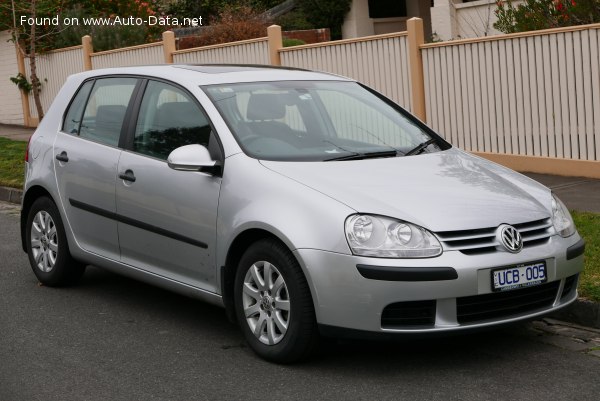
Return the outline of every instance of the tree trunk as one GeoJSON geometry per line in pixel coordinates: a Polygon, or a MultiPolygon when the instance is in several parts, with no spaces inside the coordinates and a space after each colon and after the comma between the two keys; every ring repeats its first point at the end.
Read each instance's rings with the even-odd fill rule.
{"type": "MultiPolygon", "coordinates": [[[[29,57],[31,81],[34,100],[38,116],[39,122],[44,118],[44,113],[40,97],[40,83],[39,79],[37,75],[36,56],[36,25],[32,23],[30,33],[30,44],[31,44],[29,57]]],[[[31,13],[35,21],[36,13],[36,1],[34,0],[32,2],[31,13]]]]}
{"type": "Polygon", "coordinates": [[[42,106],[40,96],[40,82],[36,72],[36,62],[35,53],[32,52],[29,59],[30,63],[32,90],[35,104],[39,120],[40,121],[43,119],[44,115],[43,107],[42,106]]]}

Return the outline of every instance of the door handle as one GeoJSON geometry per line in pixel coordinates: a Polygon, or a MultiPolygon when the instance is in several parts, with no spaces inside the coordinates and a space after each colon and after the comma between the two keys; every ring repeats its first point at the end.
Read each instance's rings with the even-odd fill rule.
{"type": "Polygon", "coordinates": [[[136,181],[136,178],[132,170],[129,169],[124,172],[125,173],[120,173],[119,176],[119,178],[125,180],[125,181],[134,182],[136,181]]]}
{"type": "Polygon", "coordinates": [[[65,163],[69,161],[69,159],[67,153],[68,152],[63,151],[59,154],[57,154],[55,158],[60,161],[65,163]]]}

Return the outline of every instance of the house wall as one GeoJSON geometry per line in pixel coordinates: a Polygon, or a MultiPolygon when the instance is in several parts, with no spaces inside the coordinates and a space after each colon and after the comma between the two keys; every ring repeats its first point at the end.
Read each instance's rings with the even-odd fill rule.
{"type": "MultiPolygon", "coordinates": [[[[464,38],[473,38],[501,34],[501,32],[494,29],[493,24],[498,20],[495,14],[496,6],[496,0],[481,0],[465,2],[462,0],[435,0],[434,5],[430,10],[432,27],[435,39],[444,40],[448,40],[464,38]]],[[[515,0],[513,3],[517,5],[523,1],[515,0]]]]}
{"type": "Polygon", "coordinates": [[[457,28],[456,30],[457,38],[468,38],[481,37],[500,34],[503,33],[494,29],[493,24],[498,20],[495,13],[496,5],[496,0],[481,0],[477,1],[464,3],[456,3],[454,6],[456,10],[455,16],[457,28]]]}
{"type": "Polygon", "coordinates": [[[0,31],[0,123],[7,124],[24,124],[23,109],[20,93],[16,85],[10,81],[10,77],[15,77],[18,73],[18,69],[15,45],[11,40],[11,35],[8,31],[0,31]]]}
{"type": "MultiPolygon", "coordinates": [[[[446,40],[488,36],[502,33],[492,28],[497,19],[495,14],[496,0],[480,0],[474,1],[452,0],[407,0],[407,17],[399,18],[383,18],[377,19],[369,18],[368,0],[353,0],[351,8],[342,27],[342,34],[344,39],[402,31],[406,31],[406,20],[413,17],[418,17],[423,19],[425,30],[425,37],[427,41],[434,40],[446,40]]],[[[522,1],[516,0],[515,5],[522,1]]]]}

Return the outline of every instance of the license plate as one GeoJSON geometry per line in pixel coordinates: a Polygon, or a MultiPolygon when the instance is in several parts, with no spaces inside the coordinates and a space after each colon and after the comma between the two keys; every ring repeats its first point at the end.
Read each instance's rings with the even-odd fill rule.
{"type": "Polygon", "coordinates": [[[520,288],[542,284],[547,281],[547,272],[545,262],[537,262],[506,268],[497,269],[492,271],[492,288],[494,292],[512,290],[520,288]]]}

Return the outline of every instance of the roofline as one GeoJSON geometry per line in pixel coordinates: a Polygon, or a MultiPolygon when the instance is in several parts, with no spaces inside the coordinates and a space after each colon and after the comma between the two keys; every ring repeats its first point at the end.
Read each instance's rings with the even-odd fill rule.
{"type": "Polygon", "coordinates": [[[310,70],[306,69],[297,67],[279,66],[259,64],[245,64],[215,63],[193,64],[188,63],[184,64],[176,64],[172,64],[172,66],[184,65],[189,66],[222,67],[248,67],[253,68],[272,69],[289,70],[294,71],[317,72],[310,70]]]}
{"type": "MultiPolygon", "coordinates": [[[[214,75],[216,76],[222,74],[212,74],[195,69],[192,67],[224,67],[222,68],[231,67],[248,68],[247,72],[253,74],[262,72],[264,74],[270,70],[274,72],[279,71],[301,72],[318,75],[322,75],[322,79],[327,79],[327,77],[349,81],[356,81],[355,79],[325,71],[318,71],[294,67],[257,64],[248,64],[238,63],[234,64],[222,63],[180,63],[176,64],[154,64],[118,67],[110,67],[79,72],[70,76],[92,76],[111,75],[115,74],[120,75],[144,75],[150,73],[149,71],[142,71],[147,68],[152,69],[158,68],[171,69],[172,73],[176,73],[174,69],[190,71],[194,73],[214,75]]],[[[155,70],[150,75],[154,76],[155,70]]],[[[246,82],[243,78],[241,81],[246,82]]]]}
{"type": "Polygon", "coordinates": [[[319,71],[302,68],[298,67],[280,66],[259,64],[240,64],[218,63],[192,64],[186,63],[188,64],[170,64],[173,66],[189,66],[212,67],[241,67],[260,68],[265,69],[284,70],[295,71],[310,72],[322,74],[329,75],[337,77],[348,78],[344,76],[325,71],[319,71]]]}

